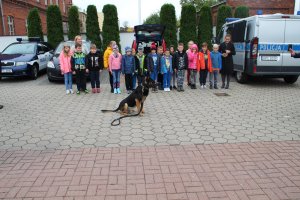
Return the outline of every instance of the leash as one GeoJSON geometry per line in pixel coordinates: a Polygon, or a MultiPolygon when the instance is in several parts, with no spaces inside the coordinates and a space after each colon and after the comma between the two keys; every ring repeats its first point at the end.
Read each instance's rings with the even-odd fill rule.
{"type": "Polygon", "coordinates": [[[127,118],[130,117],[134,117],[140,115],[141,111],[142,113],[143,107],[143,103],[141,103],[141,107],[138,113],[133,115],[128,115],[120,117],[116,119],[111,122],[111,126],[116,126],[120,125],[121,121],[121,119],[127,118]],[[119,123],[114,123],[117,122],[119,123]]]}

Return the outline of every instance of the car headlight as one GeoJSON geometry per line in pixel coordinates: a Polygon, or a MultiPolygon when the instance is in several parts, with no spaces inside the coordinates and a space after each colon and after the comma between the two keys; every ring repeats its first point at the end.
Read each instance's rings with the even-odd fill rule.
{"type": "Polygon", "coordinates": [[[53,62],[51,61],[50,60],[47,64],[47,67],[50,68],[55,68],[55,66],[53,62]]]}
{"type": "Polygon", "coordinates": [[[26,65],[28,63],[26,62],[17,62],[16,61],[15,66],[19,66],[26,65]]]}

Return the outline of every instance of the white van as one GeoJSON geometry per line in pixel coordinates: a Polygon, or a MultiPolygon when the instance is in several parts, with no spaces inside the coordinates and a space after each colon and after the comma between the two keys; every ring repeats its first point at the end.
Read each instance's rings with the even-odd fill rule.
{"type": "Polygon", "coordinates": [[[296,82],[300,73],[300,59],[293,58],[288,50],[291,48],[296,51],[300,51],[300,15],[288,15],[276,14],[274,15],[257,15],[241,19],[231,18],[227,19],[220,32],[217,38],[217,42],[222,43],[226,34],[231,34],[234,45],[236,50],[236,54],[233,58],[235,75],[238,83],[246,83],[249,76],[259,76],[280,77],[284,78],[285,82],[291,84],[296,82]]]}

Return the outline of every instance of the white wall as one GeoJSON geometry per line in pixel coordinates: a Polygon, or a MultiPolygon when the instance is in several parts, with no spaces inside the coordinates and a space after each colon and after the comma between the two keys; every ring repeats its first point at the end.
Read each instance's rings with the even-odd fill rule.
{"type": "Polygon", "coordinates": [[[296,15],[299,10],[300,12],[300,0],[295,0],[295,7],[294,14],[296,15]]]}

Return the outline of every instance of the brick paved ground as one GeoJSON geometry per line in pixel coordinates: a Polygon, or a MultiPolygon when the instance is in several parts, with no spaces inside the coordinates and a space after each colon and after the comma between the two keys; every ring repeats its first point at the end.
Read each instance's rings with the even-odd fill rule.
{"type": "Polygon", "coordinates": [[[29,151],[1,151],[0,160],[0,199],[40,199],[45,198],[50,200],[59,199],[94,199],[100,200],[107,199],[149,200],[178,199],[203,200],[207,199],[254,200],[268,199],[273,200],[281,199],[292,200],[300,199],[300,142],[290,142],[258,142],[252,143],[170,146],[148,147],[94,148],[59,150],[29,151]]]}

